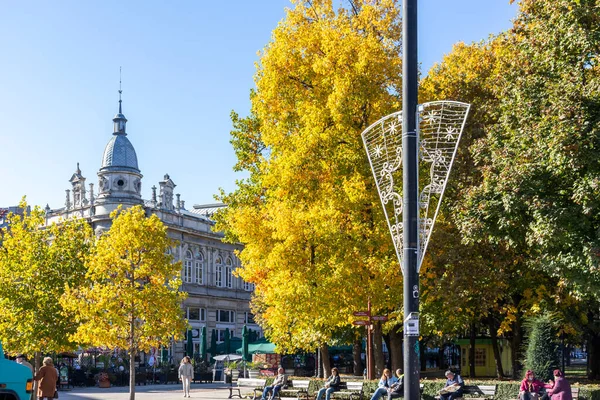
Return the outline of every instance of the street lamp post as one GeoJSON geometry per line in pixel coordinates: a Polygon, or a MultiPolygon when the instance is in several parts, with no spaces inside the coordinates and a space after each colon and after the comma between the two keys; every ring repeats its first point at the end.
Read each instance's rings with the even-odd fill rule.
{"type": "Polygon", "coordinates": [[[403,176],[403,266],[404,273],[403,296],[405,322],[404,334],[404,398],[408,400],[416,400],[420,398],[419,383],[420,372],[419,363],[418,325],[419,295],[418,257],[419,251],[418,150],[417,115],[418,93],[418,61],[417,38],[417,0],[403,0],[403,95],[402,128],[403,176]]]}
{"type": "Polygon", "coordinates": [[[419,355],[419,271],[439,210],[469,110],[471,105],[456,101],[435,101],[418,105],[417,0],[403,0],[403,40],[402,44],[403,60],[403,109],[388,115],[373,123],[361,133],[388,226],[404,278],[403,294],[404,318],[404,398],[408,400],[416,400],[420,398],[419,381],[420,370],[419,355]],[[423,179],[423,191],[419,192],[419,163],[423,168],[427,167],[429,172],[423,179]],[[402,174],[402,191],[400,192],[400,174],[402,174]],[[400,120],[402,126],[401,135],[399,127],[400,120]]]}

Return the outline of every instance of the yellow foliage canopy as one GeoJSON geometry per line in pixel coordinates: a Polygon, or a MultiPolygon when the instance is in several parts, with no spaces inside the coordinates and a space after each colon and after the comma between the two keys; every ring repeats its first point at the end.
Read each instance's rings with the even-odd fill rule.
{"type": "Polygon", "coordinates": [[[234,114],[233,143],[240,161],[237,167],[249,169],[251,177],[239,183],[237,191],[220,197],[230,206],[217,216],[217,228],[225,231],[228,239],[243,243],[241,277],[256,284],[254,309],[269,338],[285,350],[314,348],[330,339],[334,331],[351,326],[352,312],[366,308],[367,298],[371,297],[376,311],[384,313],[396,310],[401,298],[401,275],[359,134],[379,118],[398,109],[401,73],[400,42],[401,28],[398,5],[393,0],[355,1],[352,9],[334,9],[331,1],[320,0],[309,2],[297,1],[273,33],[273,39],[262,52],[255,79],[257,88],[252,95],[252,115],[242,121],[234,114]]]}
{"type": "Polygon", "coordinates": [[[110,230],[98,239],[87,265],[88,285],[69,288],[61,301],[64,307],[74,313],[80,325],[72,339],[84,344],[126,349],[132,354],[168,343],[172,337],[180,337],[186,327],[180,306],[184,296],[178,290],[180,283],[180,263],[172,263],[172,256],[166,253],[171,244],[166,233],[166,228],[157,216],[146,217],[143,207],[137,206],[127,210],[118,209],[111,214],[113,221],[110,230]]]}

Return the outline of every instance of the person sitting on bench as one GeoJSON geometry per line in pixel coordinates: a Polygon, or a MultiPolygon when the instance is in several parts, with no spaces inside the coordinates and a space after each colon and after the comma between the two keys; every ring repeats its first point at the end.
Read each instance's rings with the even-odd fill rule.
{"type": "Polygon", "coordinates": [[[378,384],[378,387],[375,391],[370,400],[378,400],[380,397],[387,396],[389,391],[393,384],[394,384],[399,380],[393,376],[391,370],[385,368],[383,372],[382,376],[378,384]]]}
{"type": "Polygon", "coordinates": [[[404,393],[404,389],[403,385],[404,385],[403,379],[404,377],[402,369],[400,369],[400,368],[396,370],[396,374],[398,378],[397,382],[391,386],[390,390],[388,391],[388,395],[387,399],[390,400],[396,398],[403,397],[404,393]]]}
{"type": "Polygon", "coordinates": [[[285,372],[283,368],[279,366],[277,376],[271,385],[264,388],[261,400],[266,400],[268,397],[270,392],[272,391],[272,399],[276,397],[281,389],[286,385],[287,381],[287,377],[284,372],[285,372]]]}
{"type": "Polygon", "coordinates": [[[456,374],[449,370],[444,373],[446,375],[447,381],[444,387],[440,392],[440,400],[453,400],[457,398],[462,397],[463,392],[464,382],[460,375],[456,374]]]}
{"type": "Polygon", "coordinates": [[[541,391],[544,387],[544,383],[536,378],[534,372],[530,370],[527,370],[525,377],[522,381],[520,387],[519,396],[519,400],[538,400],[541,391]]]}

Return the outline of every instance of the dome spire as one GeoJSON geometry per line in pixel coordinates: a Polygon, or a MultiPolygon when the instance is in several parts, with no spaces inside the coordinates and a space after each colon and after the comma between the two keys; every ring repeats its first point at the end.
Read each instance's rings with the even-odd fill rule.
{"type": "Polygon", "coordinates": [[[122,114],[122,107],[121,105],[122,101],[121,96],[122,92],[121,83],[122,85],[121,74],[121,65],[120,67],[120,72],[119,89],[119,114],[122,114]]]}
{"type": "Polygon", "coordinates": [[[127,135],[126,130],[126,124],[127,120],[122,113],[122,99],[121,97],[122,93],[121,66],[120,69],[119,90],[118,89],[119,96],[119,110],[117,115],[113,118],[114,126],[114,130],[113,135],[127,135]]]}

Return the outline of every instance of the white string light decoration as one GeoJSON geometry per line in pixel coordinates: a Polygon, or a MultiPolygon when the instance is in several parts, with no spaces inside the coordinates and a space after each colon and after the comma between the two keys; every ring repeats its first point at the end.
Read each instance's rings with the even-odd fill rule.
{"type": "MultiPolygon", "coordinates": [[[[470,107],[469,104],[451,101],[439,101],[422,104],[418,107],[419,163],[419,170],[423,170],[429,164],[429,176],[424,180],[425,185],[419,196],[419,244],[418,271],[421,265],[441,203],[450,172],[470,107]],[[436,205],[431,208],[432,200],[436,205]]],[[[401,266],[403,249],[402,192],[402,112],[398,111],[382,118],[363,131],[362,137],[391,235],[399,262],[401,266]]]]}

